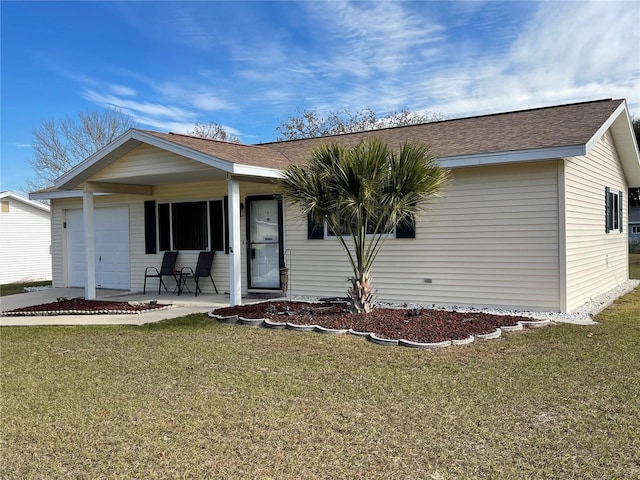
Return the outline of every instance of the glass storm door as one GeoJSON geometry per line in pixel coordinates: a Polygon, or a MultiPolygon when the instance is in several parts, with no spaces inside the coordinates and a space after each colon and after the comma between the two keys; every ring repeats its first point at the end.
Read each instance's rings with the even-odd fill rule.
{"type": "Polygon", "coordinates": [[[281,289],[280,272],[282,253],[282,200],[273,196],[265,197],[250,197],[246,198],[247,210],[248,266],[249,280],[248,287],[255,289],[281,289]]]}

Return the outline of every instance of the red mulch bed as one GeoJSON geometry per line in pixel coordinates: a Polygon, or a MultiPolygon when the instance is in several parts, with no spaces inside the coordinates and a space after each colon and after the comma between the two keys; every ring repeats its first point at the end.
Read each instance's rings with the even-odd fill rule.
{"type": "Polygon", "coordinates": [[[126,314],[137,313],[166,308],[168,305],[145,303],[132,305],[127,302],[122,302],[98,300],[87,300],[79,298],[77,299],[65,299],[50,303],[18,308],[10,311],[2,312],[3,315],[16,316],[43,315],[64,315],[69,314],[78,315],[113,314],[126,314]]]}
{"type": "Polygon", "coordinates": [[[396,340],[403,339],[415,342],[426,343],[465,339],[472,335],[492,333],[499,327],[516,325],[518,321],[531,319],[522,317],[481,313],[466,313],[427,309],[401,309],[379,308],[368,314],[349,313],[344,304],[291,302],[264,302],[256,304],[214,309],[213,314],[224,316],[237,315],[244,318],[264,318],[279,322],[287,322],[299,325],[317,325],[332,329],[352,329],[359,332],[373,332],[379,337],[396,340]],[[278,313],[289,311],[288,315],[278,313]]]}

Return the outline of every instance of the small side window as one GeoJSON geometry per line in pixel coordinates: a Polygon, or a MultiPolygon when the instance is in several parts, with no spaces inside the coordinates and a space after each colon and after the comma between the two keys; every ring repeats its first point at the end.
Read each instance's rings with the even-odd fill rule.
{"type": "Polygon", "coordinates": [[[605,191],[605,229],[606,233],[617,232],[623,232],[623,196],[621,191],[615,191],[606,186],[605,191]]]}

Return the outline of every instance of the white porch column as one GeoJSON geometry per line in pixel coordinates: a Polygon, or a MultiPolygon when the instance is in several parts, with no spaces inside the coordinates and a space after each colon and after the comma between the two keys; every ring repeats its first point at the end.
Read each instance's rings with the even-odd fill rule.
{"type": "Polygon", "coordinates": [[[228,177],[228,197],[229,237],[229,270],[230,306],[241,305],[241,257],[241,242],[240,235],[241,231],[240,210],[240,201],[239,182],[232,177],[228,177]]]}
{"type": "Polygon", "coordinates": [[[83,194],[83,210],[84,232],[85,248],[86,270],[85,293],[85,299],[96,299],[95,257],[95,245],[94,212],[94,198],[93,193],[84,191],[83,194]]]}

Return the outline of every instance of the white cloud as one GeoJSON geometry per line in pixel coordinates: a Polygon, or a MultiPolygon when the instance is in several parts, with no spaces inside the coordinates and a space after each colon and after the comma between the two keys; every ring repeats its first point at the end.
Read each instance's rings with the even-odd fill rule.
{"type": "Polygon", "coordinates": [[[626,97],[632,109],[640,106],[640,59],[637,48],[639,43],[637,26],[640,22],[640,9],[631,2],[541,2],[536,16],[526,25],[520,36],[506,55],[487,67],[481,60],[460,74],[456,66],[447,67],[431,84],[431,95],[442,100],[433,106],[450,115],[456,115],[517,109],[543,105],[612,97],[626,97]]]}
{"type": "Polygon", "coordinates": [[[129,87],[123,85],[113,84],[112,84],[108,86],[109,90],[115,95],[122,96],[130,96],[132,97],[137,95],[137,91],[129,87]]]}
{"type": "Polygon", "coordinates": [[[192,115],[188,111],[178,107],[164,105],[164,104],[148,102],[138,102],[121,98],[113,95],[104,94],[91,90],[85,90],[81,95],[86,99],[106,108],[117,108],[131,116],[138,121],[145,116],[158,117],[164,117],[176,119],[176,120],[188,118],[192,115]]]}

